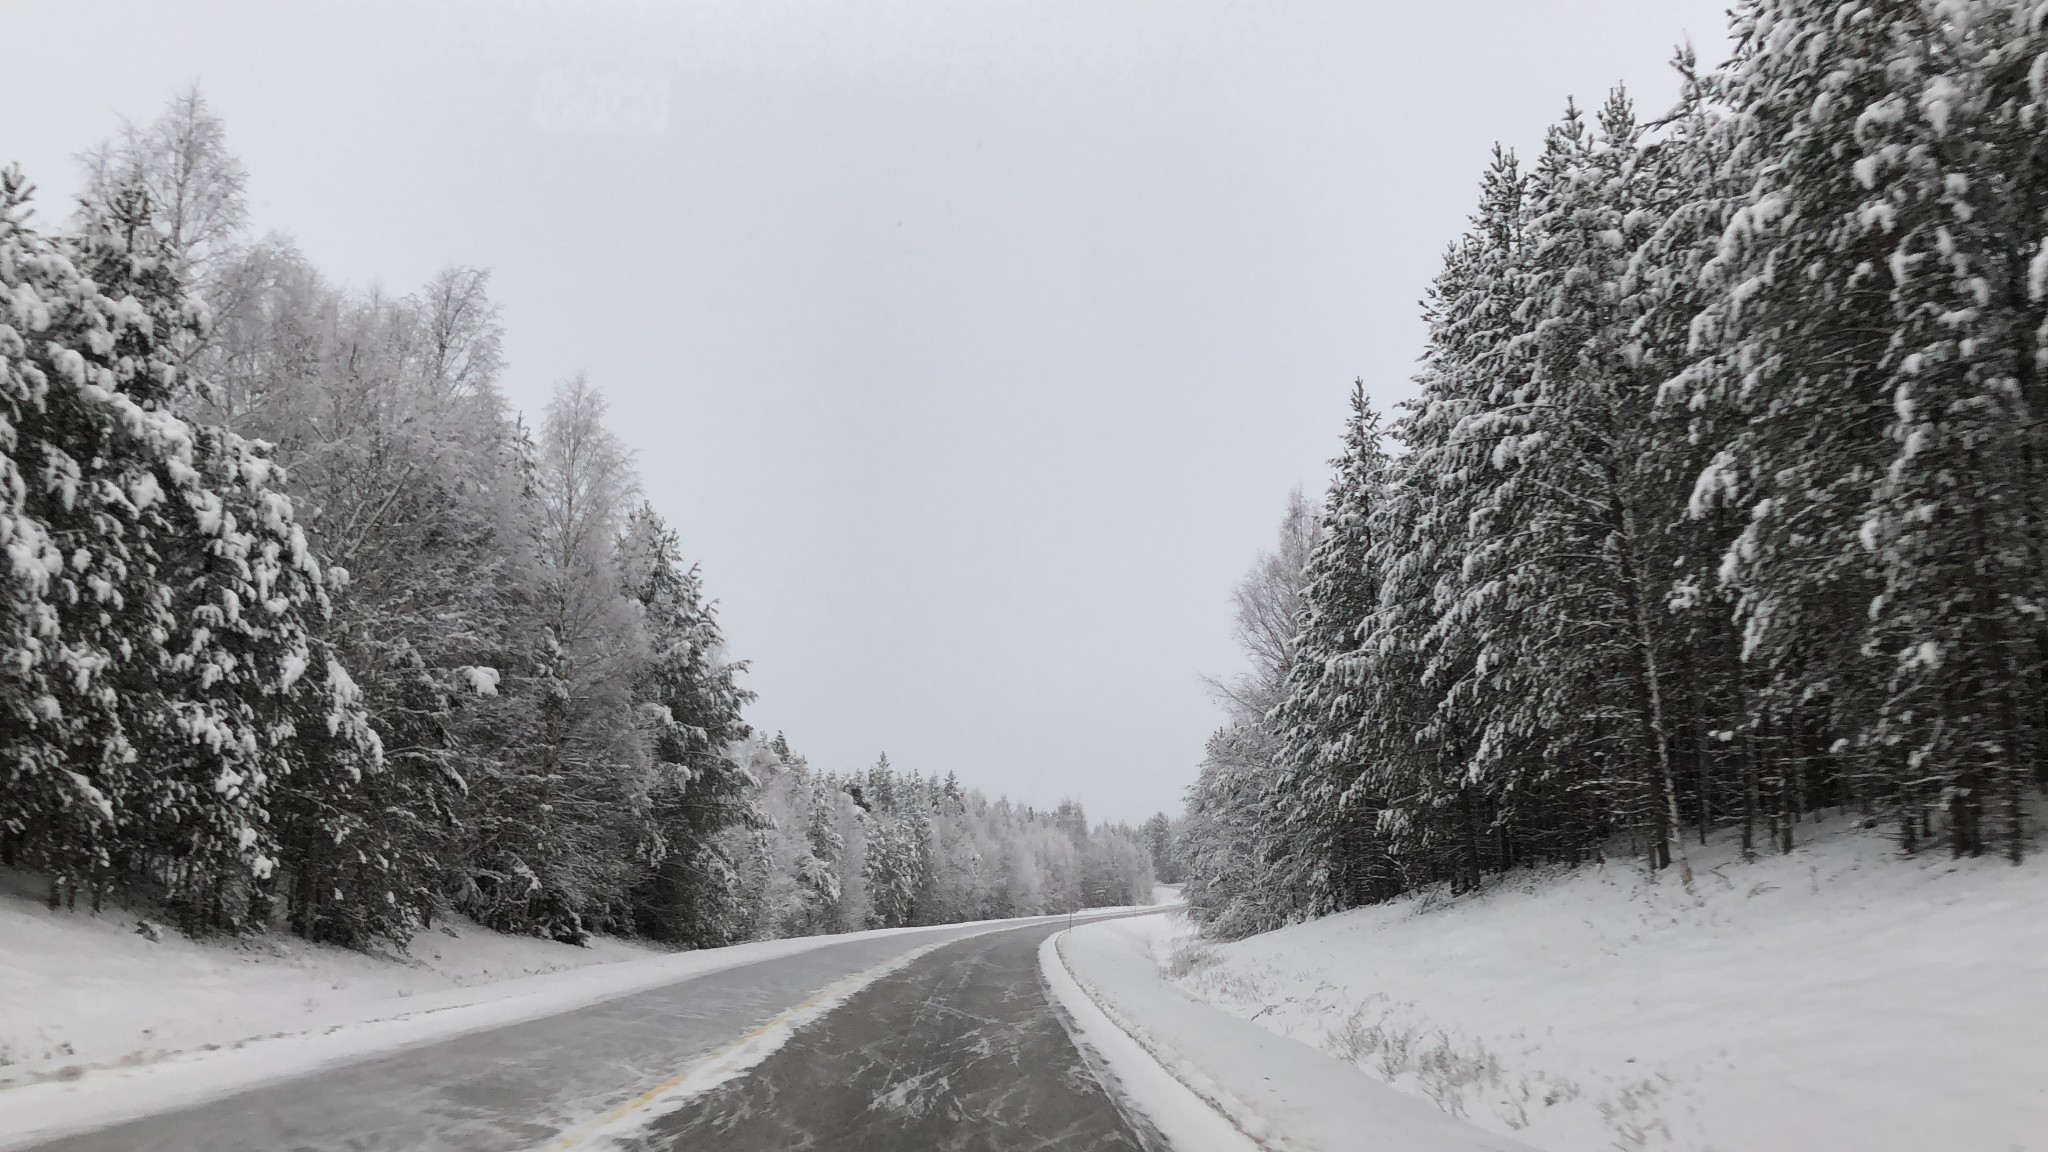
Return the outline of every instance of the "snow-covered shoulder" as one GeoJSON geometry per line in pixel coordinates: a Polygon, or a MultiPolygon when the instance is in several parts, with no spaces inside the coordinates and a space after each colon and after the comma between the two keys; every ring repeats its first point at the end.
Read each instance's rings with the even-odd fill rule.
{"type": "Polygon", "coordinates": [[[1700,868],[1694,892],[1624,865],[1512,874],[1480,894],[1446,901],[1425,896],[1346,913],[1227,944],[1165,940],[1161,956],[1179,988],[1270,1032],[1314,1045],[1383,1082],[1482,1126],[1554,1152],[1616,1147],[1657,1152],[1804,1152],[1831,1147],[1874,1152],[2039,1148],[2048,1123],[2048,907],[2048,861],[1902,859],[1887,838],[1836,823],[1802,826],[1807,846],[1743,864],[1728,843],[1693,849],[1700,868]]]}
{"type": "Polygon", "coordinates": [[[1162,1056],[1149,1050],[1106,1011],[1095,995],[1077,981],[1061,955],[1062,940],[1071,933],[1058,933],[1041,942],[1038,961],[1049,994],[1062,1011],[1063,1022],[1120,1107],[1138,1114],[1132,1118],[1162,1135],[1176,1152],[1259,1152],[1260,1145],[1237,1126],[1218,1103],[1197,1093],[1184,1076],[1167,1067],[1162,1056]]]}
{"type": "Polygon", "coordinates": [[[97,914],[48,911],[33,893],[40,887],[20,874],[0,873],[0,1090],[54,1077],[71,1081],[100,1069],[141,1066],[184,1052],[231,1045],[258,1037],[321,1030],[419,1010],[426,1003],[489,997],[488,988],[523,978],[665,955],[669,949],[599,935],[584,947],[494,932],[458,917],[416,934],[404,959],[378,956],[281,935],[193,940],[116,906],[97,914]]]}
{"type": "Polygon", "coordinates": [[[1526,1146],[1462,1123],[1425,1104],[1375,1082],[1346,1062],[1199,1001],[1169,982],[1158,960],[1187,935],[1180,917],[1162,915],[1095,922],[1049,939],[1041,957],[1049,985],[1075,1019],[1085,1041],[1105,1059],[1125,1096],[1158,1125],[1175,1147],[1193,1152],[1257,1147],[1279,1152],[1343,1152],[1361,1147],[1361,1134],[1371,1133],[1372,1146],[1411,1152],[1516,1152],[1526,1146]]]}

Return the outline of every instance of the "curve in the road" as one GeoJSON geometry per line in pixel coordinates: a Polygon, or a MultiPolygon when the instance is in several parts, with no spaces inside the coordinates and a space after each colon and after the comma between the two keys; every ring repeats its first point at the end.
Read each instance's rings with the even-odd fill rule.
{"type": "MultiPolygon", "coordinates": [[[[804,1025],[752,1071],[656,1117],[630,1137],[634,1146],[652,1149],[987,1149],[1154,1150],[1161,1142],[1124,1121],[1049,1003],[1036,966],[1037,944],[1060,926],[1042,922],[1017,929],[935,929],[956,938],[852,995],[842,1007],[804,1025]]],[[[546,1147],[590,1121],[647,1096],[661,1112],[661,1087],[840,980],[899,960],[916,945],[899,937],[858,940],[725,970],[570,1012],[413,1048],[173,1111],[37,1145],[38,1152],[516,1152],[546,1147]]]]}
{"type": "Polygon", "coordinates": [[[1038,945],[1054,929],[1040,926],[999,932],[951,943],[854,995],[842,1008],[807,1027],[745,1076],[712,1089],[648,1123],[641,1134],[619,1145],[634,1152],[764,1152],[800,1149],[822,1152],[1136,1152],[1164,1147],[1157,1135],[1118,1108],[1058,1015],[1040,979],[1038,945]]]}

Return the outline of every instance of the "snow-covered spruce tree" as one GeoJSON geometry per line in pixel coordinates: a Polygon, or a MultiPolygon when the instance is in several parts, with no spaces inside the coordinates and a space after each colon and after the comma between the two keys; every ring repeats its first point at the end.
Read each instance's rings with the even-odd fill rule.
{"type": "MultiPolygon", "coordinates": [[[[251,898],[272,896],[275,884],[251,885],[233,869],[193,865],[194,859],[240,857],[255,881],[269,881],[284,854],[287,808],[314,806],[307,834],[339,841],[350,829],[324,816],[383,770],[380,748],[352,680],[322,635],[330,610],[322,574],[267,451],[220,427],[186,424],[190,434],[189,477],[174,462],[162,470],[178,497],[161,503],[162,531],[150,544],[171,627],[154,676],[157,692],[127,724],[138,755],[152,773],[155,803],[139,817],[145,873],[156,879],[187,930],[241,925],[251,898]]],[[[154,230],[144,194],[132,189],[107,206],[89,203],[80,263],[109,295],[144,306],[154,330],[174,332],[179,318],[204,313],[178,296],[167,242],[154,230]]],[[[403,938],[409,930],[417,893],[396,891],[381,874],[353,893],[333,897],[356,904],[354,915],[370,934],[403,938]]],[[[163,372],[121,383],[122,391],[144,409],[169,414],[180,391],[206,391],[163,372]]],[[[280,891],[288,912],[298,911],[294,892],[280,891]]],[[[151,698],[123,692],[123,701],[151,698]]]]}
{"type": "Polygon", "coordinates": [[[759,786],[753,798],[762,818],[753,838],[763,872],[747,890],[753,906],[748,918],[753,939],[814,935],[831,930],[833,908],[839,898],[839,879],[834,869],[839,853],[832,800],[836,792],[830,780],[812,770],[779,733],[770,741],[752,737],[743,743],[742,761],[759,786]]]}
{"type": "Polygon", "coordinates": [[[1422,391],[1393,430],[1407,452],[1384,505],[1390,522],[1378,535],[1381,606],[1346,673],[1368,697],[1357,760],[1371,766],[1360,788],[1380,804],[1382,838],[1408,884],[1447,878],[1462,886],[1476,885],[1483,870],[1503,866],[1509,851],[1491,835],[1498,798],[1488,779],[1468,769],[1491,719],[1487,713],[1484,616],[1492,606],[1471,592],[1487,575],[1473,541],[1485,499],[1494,445],[1468,433],[1471,419],[1486,411],[1491,398],[1526,384],[1530,368],[1516,341],[1527,329],[1520,279],[1531,247],[1527,181],[1513,155],[1498,150],[1482,181],[1480,204],[1467,235],[1450,250],[1426,305],[1429,334],[1419,381],[1422,391]]]}
{"type": "Polygon", "coordinates": [[[943,864],[941,823],[949,813],[949,801],[938,778],[912,774],[916,797],[906,816],[915,866],[916,885],[911,902],[910,923],[922,925],[944,923],[958,918],[954,907],[942,892],[943,875],[946,870],[943,864]]]}
{"type": "Polygon", "coordinates": [[[913,824],[916,795],[915,780],[900,780],[884,754],[869,768],[859,788],[869,816],[863,863],[863,886],[868,902],[868,928],[900,927],[910,923],[922,877],[913,824]]]}
{"type": "Polygon", "coordinates": [[[1876,381],[1891,400],[1890,458],[1859,534],[1883,587],[1871,606],[1870,650],[1888,665],[1873,739],[1888,759],[1904,753],[1904,785],[1944,808],[1952,851],[1975,853],[1997,844],[2018,862],[2028,836],[2023,796],[2042,776],[2039,681],[2040,621],[2048,600],[2042,558],[2042,390],[2039,382],[2048,273],[2042,242],[2048,196],[2040,154],[2046,50],[2039,7],[1997,4],[1923,6],[1900,19],[1888,38],[1886,73],[1896,90],[1858,117],[1854,174],[1867,191],[1862,209],[1894,245],[1889,260],[1893,336],[1876,381]]]}
{"type": "Polygon", "coordinates": [[[1549,814],[1523,807],[1554,803],[1558,786],[1604,808],[1604,819],[1641,836],[1652,869],[1683,859],[1662,673],[1663,584],[1652,572],[1660,489],[1643,474],[1651,466],[1653,382],[1641,374],[1624,283],[1631,253],[1654,225],[1652,172],[1640,163],[1634,114],[1626,98],[1617,92],[1591,131],[1574,108],[1552,129],[1531,182],[1531,247],[1516,279],[1526,333],[1509,346],[1527,357],[1528,379],[1502,379],[1456,434],[1490,448],[1489,468],[1482,474],[1467,566],[1474,576],[1453,615],[1468,614],[1481,648],[1470,681],[1485,717],[1470,771],[1486,778],[1500,808],[1496,826],[1511,834],[1543,828],[1549,814]]]}
{"type": "Polygon", "coordinates": [[[97,893],[127,861],[120,842],[121,809],[143,788],[121,717],[113,671],[123,660],[124,635],[160,623],[163,612],[138,535],[140,523],[161,495],[153,463],[173,450],[176,430],[142,412],[131,431],[121,418],[129,404],[107,387],[87,393],[89,355],[101,360],[125,329],[146,319],[103,299],[61,246],[28,226],[30,189],[17,169],[0,173],[0,280],[8,301],[0,341],[5,391],[0,396],[0,498],[5,500],[0,536],[9,556],[4,605],[5,679],[0,681],[0,748],[6,762],[1,858],[53,874],[52,902],[88,883],[97,893]]]}
{"type": "Polygon", "coordinates": [[[1364,767],[1351,756],[1362,698],[1347,681],[1346,658],[1357,651],[1380,594],[1374,543],[1375,515],[1388,467],[1378,419],[1359,381],[1354,383],[1342,454],[1333,462],[1334,474],[1321,517],[1322,533],[1305,564],[1299,633],[1283,696],[1270,721],[1283,743],[1269,797],[1278,841],[1287,847],[1278,862],[1280,888],[1293,896],[1300,914],[1316,915],[1360,904],[1398,890],[1376,835],[1379,809],[1366,789],[1356,789],[1364,767]]]}
{"type": "Polygon", "coordinates": [[[291,892],[291,927],[314,938],[353,943],[365,937],[364,907],[402,943],[406,923],[426,916],[439,889],[464,786],[507,701],[493,699],[498,667],[507,662],[523,529],[510,521],[519,486],[513,467],[511,416],[496,388],[500,331],[481,271],[452,269],[409,298],[346,294],[332,287],[282,238],[245,241],[242,167],[226,149],[224,128],[195,90],[177,96],[159,118],[88,154],[88,185],[101,190],[132,182],[152,191],[151,218],[178,254],[175,263],[207,298],[213,321],[203,339],[184,348],[188,377],[205,383],[173,393],[173,406],[196,423],[216,423],[271,443],[272,457],[290,466],[285,484],[315,551],[353,576],[323,631],[362,688],[363,703],[387,749],[386,768],[348,795],[302,795],[277,809],[283,865],[277,882],[291,892]]]}
{"type": "MultiPolygon", "coordinates": [[[[1669,635],[1668,736],[1688,798],[1680,797],[1703,842],[1718,821],[1739,820],[1748,849],[1760,818],[1754,759],[1746,732],[1753,673],[1740,660],[1740,638],[1733,620],[1733,590],[1719,578],[1720,563],[1741,527],[1727,508],[1697,505],[1699,477],[1711,474],[1732,414],[1724,408],[1689,408],[1682,392],[1665,383],[1658,387],[1639,470],[1653,514],[1642,518],[1657,558],[1647,569],[1671,574],[1663,620],[1669,635]]],[[[1632,249],[1630,273],[1621,286],[1632,317],[1630,350],[1647,379],[1666,383],[1692,361],[1692,323],[1711,295],[1700,274],[1718,253],[1721,238],[1754,178],[1731,145],[1738,126],[1725,105],[1726,75],[1701,71],[1687,50],[1674,60],[1683,85],[1680,103],[1641,151],[1657,221],[1654,232],[1632,249]]]]}
{"type": "Polygon", "coordinates": [[[1177,846],[1178,830],[1175,821],[1163,812],[1158,812],[1144,822],[1140,829],[1157,880],[1164,884],[1178,884],[1183,879],[1177,846]]]}
{"type": "Polygon", "coordinates": [[[1927,835],[1937,811],[1957,852],[1985,846],[1987,810],[1998,810],[2009,850],[2019,848],[2018,789],[2033,721],[2017,687],[2039,664],[2033,524],[2031,361],[2037,306],[2027,273],[2041,228],[2033,143],[2032,30],[2022,5],[1881,4],[1850,20],[1832,4],[1783,2],[1747,4],[1738,14],[1739,51],[1726,83],[1742,131],[1733,146],[1758,174],[1705,271],[1716,294],[1696,322],[1698,360],[1673,383],[1695,410],[1722,407],[1741,417],[1700,486],[1702,508],[1727,507],[1746,522],[1723,567],[1743,630],[1743,655],[1761,683],[1746,730],[1759,756],[1763,805],[1781,841],[1806,806],[1843,802],[1852,783],[1895,802],[1908,847],[1927,835]]]}
{"type": "Polygon", "coordinates": [[[764,822],[752,801],[756,780],[728,751],[751,734],[741,710],[754,696],[735,681],[745,664],[728,658],[713,603],[705,599],[698,569],[683,567],[678,539],[648,504],[642,503],[628,517],[618,548],[626,590],[641,607],[648,649],[634,694],[649,725],[655,778],[648,793],[654,842],[649,852],[651,869],[634,894],[635,921],[640,931],[655,938],[704,948],[742,939],[744,914],[731,881],[735,864],[721,835],[729,829],[754,830],[764,822]]]}
{"type": "Polygon", "coordinates": [[[842,875],[838,869],[845,848],[838,828],[838,804],[842,793],[831,779],[806,773],[806,790],[808,794],[800,811],[804,815],[803,838],[808,851],[796,873],[796,880],[805,897],[804,912],[799,922],[805,934],[827,931],[842,897],[842,875]]]}
{"type": "Polygon", "coordinates": [[[0,540],[9,562],[0,605],[4,668],[0,673],[0,861],[51,873],[53,903],[88,884],[97,895],[126,861],[121,842],[121,808],[144,787],[120,717],[114,671],[124,660],[124,636],[160,624],[163,607],[150,585],[149,559],[137,540],[140,523],[163,494],[153,466],[172,444],[172,430],[143,412],[131,428],[120,419],[127,406],[109,389],[86,393],[88,354],[100,359],[135,316],[100,297],[58,244],[29,227],[30,189],[18,169],[0,171],[0,283],[6,306],[0,317],[0,540]]]}
{"type": "Polygon", "coordinates": [[[204,309],[183,296],[168,241],[153,225],[151,199],[139,184],[83,205],[80,235],[57,245],[33,241],[20,225],[25,191],[17,175],[7,179],[8,242],[15,244],[16,318],[38,338],[24,344],[10,422],[24,517],[41,523],[20,542],[51,541],[64,563],[27,586],[51,611],[38,613],[36,643],[12,661],[27,678],[69,663],[70,699],[41,692],[32,708],[60,726],[35,735],[63,738],[70,796],[52,795],[39,767],[54,748],[44,739],[16,764],[18,786],[56,822],[55,834],[10,829],[10,847],[57,875],[57,888],[124,881],[153,888],[189,932],[240,926],[266,904],[280,851],[269,805],[293,789],[347,790],[378,765],[377,747],[348,676],[317,633],[328,607],[322,577],[271,462],[256,447],[223,430],[189,424],[172,412],[172,398],[184,389],[185,335],[204,323],[204,309]]]}

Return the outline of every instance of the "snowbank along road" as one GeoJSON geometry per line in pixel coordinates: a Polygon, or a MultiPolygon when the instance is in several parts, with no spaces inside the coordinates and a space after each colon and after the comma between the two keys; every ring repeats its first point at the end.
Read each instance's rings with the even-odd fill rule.
{"type": "Polygon", "coordinates": [[[1118,1107],[1051,1005],[1039,973],[1038,946],[1064,924],[1037,921],[1019,928],[939,930],[927,935],[853,941],[713,973],[562,1014],[410,1048],[189,1107],[31,1146],[50,1152],[396,1152],[606,1149],[986,1149],[1139,1150],[1165,1147],[1145,1121],[1118,1107]]]}

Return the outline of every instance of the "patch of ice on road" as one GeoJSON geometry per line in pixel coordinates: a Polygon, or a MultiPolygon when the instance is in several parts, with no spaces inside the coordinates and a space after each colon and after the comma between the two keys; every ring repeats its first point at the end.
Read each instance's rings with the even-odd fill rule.
{"type": "Polygon", "coordinates": [[[944,1099],[951,1085],[951,1078],[945,1069],[928,1069],[913,1075],[895,1080],[887,1090],[872,1101],[869,1110],[892,1113],[906,1113],[913,1116],[922,1116],[929,1113],[931,1102],[944,1099]]]}
{"type": "MultiPolygon", "coordinates": [[[[882,963],[836,981],[725,1048],[679,1074],[544,1145],[543,1152],[565,1152],[629,1147],[660,1119],[704,1093],[746,1074],[784,1046],[798,1030],[830,1013],[868,985],[961,937],[954,937],[905,951],[882,963]]],[[[907,1082],[901,1086],[906,1094],[912,1086],[907,1082]]]]}

